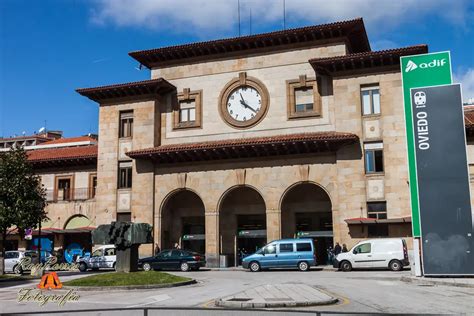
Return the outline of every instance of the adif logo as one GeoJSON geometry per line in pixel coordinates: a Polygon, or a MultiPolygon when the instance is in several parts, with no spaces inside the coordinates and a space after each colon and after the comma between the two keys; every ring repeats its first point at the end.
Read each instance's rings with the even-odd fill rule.
{"type": "Polygon", "coordinates": [[[406,66],[405,71],[405,72],[409,72],[414,70],[418,68],[424,69],[429,68],[438,67],[446,65],[447,61],[446,59],[435,59],[430,62],[426,63],[420,63],[419,65],[415,64],[412,60],[409,60],[406,66]]]}
{"type": "Polygon", "coordinates": [[[414,61],[409,60],[406,66],[405,71],[405,72],[409,72],[416,69],[417,68],[419,67],[413,62],[414,61]]]}

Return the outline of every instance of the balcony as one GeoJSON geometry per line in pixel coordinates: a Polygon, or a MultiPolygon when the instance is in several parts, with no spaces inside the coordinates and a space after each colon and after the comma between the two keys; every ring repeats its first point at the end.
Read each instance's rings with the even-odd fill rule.
{"type": "Polygon", "coordinates": [[[59,202],[78,201],[82,201],[91,199],[95,198],[96,188],[76,188],[72,189],[68,188],[58,189],[57,191],[49,190],[46,191],[46,198],[47,202],[54,203],[59,202]]]}

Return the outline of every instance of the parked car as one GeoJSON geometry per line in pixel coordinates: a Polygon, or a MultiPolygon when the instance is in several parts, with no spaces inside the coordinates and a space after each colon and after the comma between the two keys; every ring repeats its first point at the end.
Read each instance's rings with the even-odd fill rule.
{"type": "Polygon", "coordinates": [[[387,268],[393,271],[398,271],[402,270],[404,266],[408,266],[409,262],[406,241],[401,238],[385,238],[381,239],[374,239],[362,241],[358,243],[348,252],[338,254],[333,262],[333,266],[343,271],[350,271],[354,268],[387,268]]]}
{"type": "Polygon", "coordinates": [[[197,270],[201,267],[204,267],[206,262],[204,256],[198,253],[188,250],[180,250],[174,249],[172,250],[164,250],[155,256],[139,259],[138,263],[139,267],[146,271],[155,270],[180,270],[184,272],[191,270],[197,270]]]}
{"type": "Polygon", "coordinates": [[[94,270],[105,269],[115,269],[116,263],[116,250],[114,245],[104,245],[99,247],[89,256],[78,257],[76,261],[79,265],[79,269],[82,273],[90,269],[94,270]]]}
{"type": "Polygon", "coordinates": [[[312,239],[303,238],[305,239],[285,239],[273,241],[265,246],[255,253],[242,259],[242,264],[243,268],[250,269],[250,271],[255,272],[262,270],[260,269],[279,268],[297,268],[301,271],[308,271],[310,267],[316,265],[316,261],[315,248],[312,239]]]}
{"type": "MultiPolygon", "coordinates": [[[[20,250],[16,250],[12,251],[5,251],[5,272],[12,272],[17,274],[21,274],[26,271],[28,271],[25,266],[21,266],[19,263],[23,258],[27,257],[31,258],[31,263],[38,263],[37,260],[38,255],[37,251],[33,250],[28,250],[24,251],[20,250]]],[[[45,263],[52,256],[50,252],[46,251],[41,251],[41,263],[45,263]]]]}

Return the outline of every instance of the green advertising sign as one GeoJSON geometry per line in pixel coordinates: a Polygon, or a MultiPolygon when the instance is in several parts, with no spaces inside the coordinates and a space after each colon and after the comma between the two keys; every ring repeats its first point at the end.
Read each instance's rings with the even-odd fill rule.
{"type": "Polygon", "coordinates": [[[442,52],[401,57],[401,63],[402,83],[404,102],[405,117],[407,141],[408,161],[409,176],[411,200],[413,237],[420,237],[420,226],[419,203],[416,168],[416,157],[414,141],[414,133],[412,117],[412,109],[410,89],[415,88],[448,84],[452,84],[452,78],[450,52],[442,52]]]}

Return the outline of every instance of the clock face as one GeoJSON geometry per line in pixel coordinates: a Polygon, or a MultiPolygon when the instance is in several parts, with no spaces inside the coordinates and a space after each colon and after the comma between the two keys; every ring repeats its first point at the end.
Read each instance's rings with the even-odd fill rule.
{"type": "Polygon", "coordinates": [[[231,118],[239,122],[245,122],[254,119],[258,115],[261,110],[262,104],[262,97],[258,91],[254,88],[250,86],[244,85],[245,86],[240,86],[233,90],[229,95],[227,101],[226,109],[231,118]]]}

